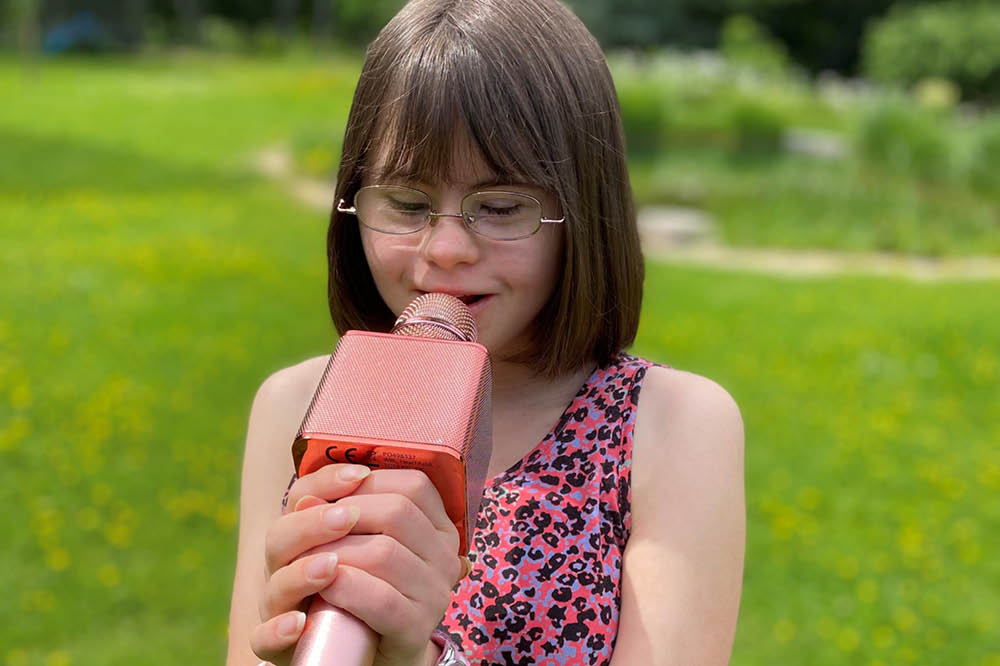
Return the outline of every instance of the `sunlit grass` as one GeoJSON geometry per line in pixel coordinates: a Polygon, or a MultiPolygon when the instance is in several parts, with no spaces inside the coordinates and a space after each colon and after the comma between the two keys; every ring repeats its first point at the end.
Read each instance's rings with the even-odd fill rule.
{"type": "MultiPolygon", "coordinates": [[[[355,69],[339,64],[199,60],[191,61],[43,63],[36,81],[25,81],[15,62],[0,62],[0,268],[0,497],[8,509],[0,517],[5,542],[0,569],[0,664],[136,664],[219,663],[222,659],[234,552],[239,468],[247,412],[256,384],[278,367],[330,350],[332,335],[325,310],[324,219],[253,173],[248,160],[262,146],[343,119],[355,69]]],[[[995,283],[918,284],[882,279],[794,280],[651,265],[638,353],[716,378],[740,401],[746,422],[749,535],[746,587],[733,664],[997,663],[1000,620],[993,591],[999,588],[1000,429],[994,417],[1000,380],[1000,287],[995,283]]]]}

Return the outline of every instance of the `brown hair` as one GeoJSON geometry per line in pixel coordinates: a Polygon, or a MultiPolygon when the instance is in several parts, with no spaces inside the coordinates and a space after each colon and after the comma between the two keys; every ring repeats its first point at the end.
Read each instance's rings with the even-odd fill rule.
{"type": "MultiPolygon", "coordinates": [[[[383,176],[407,176],[430,182],[449,178],[456,136],[467,135],[499,179],[531,184],[554,192],[566,221],[563,269],[555,290],[533,324],[534,344],[515,360],[529,365],[543,376],[555,377],[590,362],[603,363],[634,340],[638,323],[644,270],[625,158],[620,112],[613,84],[600,46],[579,20],[557,0],[412,0],[388,23],[369,47],[348,119],[335,196],[349,202],[374,166],[375,153],[388,157],[379,166],[383,176]]],[[[328,230],[329,304],[334,323],[340,333],[350,329],[388,330],[394,318],[377,291],[365,259],[357,220],[334,209],[328,230]]]]}

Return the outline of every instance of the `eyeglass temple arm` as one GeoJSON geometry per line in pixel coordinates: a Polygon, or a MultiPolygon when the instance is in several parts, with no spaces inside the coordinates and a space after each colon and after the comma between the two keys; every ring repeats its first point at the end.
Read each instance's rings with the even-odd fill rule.
{"type": "Polygon", "coordinates": [[[357,214],[356,207],[347,207],[344,199],[340,199],[337,204],[336,209],[339,212],[349,214],[357,214]]]}
{"type": "Polygon", "coordinates": [[[564,223],[565,217],[557,219],[553,219],[541,218],[539,223],[548,224],[553,224],[564,223]]]}

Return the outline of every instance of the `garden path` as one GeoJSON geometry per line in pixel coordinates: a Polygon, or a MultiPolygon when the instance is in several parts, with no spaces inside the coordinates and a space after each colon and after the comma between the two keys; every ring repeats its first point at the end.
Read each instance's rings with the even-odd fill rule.
{"type": "MultiPolygon", "coordinates": [[[[889,253],[732,247],[724,245],[713,239],[711,220],[705,212],[694,209],[654,207],[640,210],[638,217],[644,252],[649,256],[663,262],[790,276],[862,275],[893,276],[919,281],[958,280],[1000,280],[1000,257],[966,257],[932,258],[889,253]]],[[[284,186],[297,200],[315,209],[328,212],[333,198],[333,185],[320,179],[304,177],[294,172],[290,155],[286,146],[272,146],[260,152],[254,160],[255,170],[284,186]]]]}

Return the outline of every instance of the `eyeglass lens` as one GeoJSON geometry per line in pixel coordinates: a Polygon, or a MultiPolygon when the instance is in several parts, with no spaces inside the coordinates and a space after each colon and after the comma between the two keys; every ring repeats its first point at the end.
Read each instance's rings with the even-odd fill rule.
{"type": "MultiPolygon", "coordinates": [[[[540,228],[541,206],[534,198],[517,193],[497,191],[488,191],[470,194],[463,199],[461,213],[468,227],[477,233],[498,240],[517,239],[532,235],[540,228]]],[[[355,202],[359,219],[368,227],[386,233],[400,234],[413,233],[426,225],[432,212],[432,202],[427,194],[410,188],[383,186],[373,186],[359,189],[355,202]]]]}

